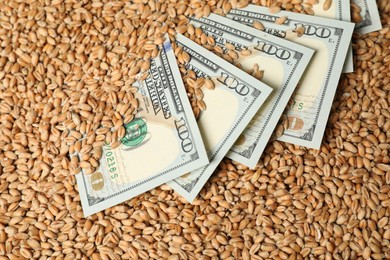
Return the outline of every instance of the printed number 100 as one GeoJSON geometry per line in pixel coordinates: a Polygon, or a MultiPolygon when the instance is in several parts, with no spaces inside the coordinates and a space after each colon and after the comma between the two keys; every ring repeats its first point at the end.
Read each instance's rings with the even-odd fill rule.
{"type": "Polygon", "coordinates": [[[181,141],[181,146],[183,151],[187,153],[191,151],[193,148],[193,143],[190,137],[190,133],[186,124],[186,121],[182,118],[179,120],[175,120],[175,124],[178,135],[181,141]]]}
{"type": "Polygon", "coordinates": [[[241,83],[235,78],[228,74],[224,72],[221,72],[221,77],[218,77],[218,81],[227,86],[231,89],[233,89],[237,92],[236,93],[242,96],[247,96],[250,91],[249,87],[241,83]]]}

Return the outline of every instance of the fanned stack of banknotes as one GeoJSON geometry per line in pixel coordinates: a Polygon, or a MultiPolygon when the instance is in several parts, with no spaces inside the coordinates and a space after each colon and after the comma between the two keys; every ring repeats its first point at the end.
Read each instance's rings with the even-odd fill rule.
{"type": "Polygon", "coordinates": [[[178,34],[175,41],[191,57],[185,67],[195,72],[198,78],[205,78],[213,82],[212,87],[202,86],[203,100],[206,108],[196,121],[189,101],[171,44],[168,40],[161,46],[159,56],[152,60],[148,78],[137,83],[139,108],[135,119],[125,126],[126,134],[118,148],[104,147],[99,170],[92,174],[79,173],[76,177],[85,217],[98,212],[166,183],[187,200],[192,202],[225,156],[252,168],[256,166],[283,112],[287,117],[289,126],[277,140],[316,149],[320,147],[333,100],[341,73],[353,71],[352,51],[350,47],[353,30],[365,33],[382,28],[375,0],[354,0],[361,7],[363,20],[358,24],[348,22],[350,18],[350,1],[333,1],[332,7],[325,11],[320,3],[313,16],[283,11],[274,14],[264,7],[250,5],[243,9],[234,9],[225,17],[214,14],[203,18],[189,18],[193,27],[199,27],[209,36],[214,38],[216,44],[226,51],[229,44],[242,51],[235,61],[242,69],[252,68],[256,63],[265,75],[260,81],[182,35],[178,34]],[[260,30],[251,27],[259,21],[264,28],[260,30]]]}

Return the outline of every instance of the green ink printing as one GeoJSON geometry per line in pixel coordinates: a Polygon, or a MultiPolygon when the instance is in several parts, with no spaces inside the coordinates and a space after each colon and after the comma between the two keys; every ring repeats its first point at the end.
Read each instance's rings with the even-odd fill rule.
{"type": "Polygon", "coordinates": [[[125,125],[126,132],[125,136],[121,139],[121,143],[126,146],[129,147],[135,147],[139,145],[145,139],[147,132],[147,125],[145,121],[141,118],[136,118],[129,123],[125,125]]]}

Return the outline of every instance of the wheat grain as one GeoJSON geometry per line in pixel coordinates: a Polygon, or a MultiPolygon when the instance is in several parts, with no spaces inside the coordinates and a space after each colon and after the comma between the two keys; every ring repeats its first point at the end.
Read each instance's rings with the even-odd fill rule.
{"type": "MultiPolygon", "coordinates": [[[[73,175],[81,170],[80,164],[90,171],[98,166],[106,138],[116,144],[125,130],[118,125],[132,121],[138,106],[133,85],[138,72],[145,78],[149,67],[148,59],[157,55],[156,46],[161,43],[166,31],[172,39],[176,30],[184,33],[222,56],[225,52],[213,39],[196,28],[188,27],[183,15],[195,14],[200,17],[211,12],[226,14],[233,8],[247,5],[248,1],[185,1],[179,4],[174,1],[115,1],[72,2],[55,0],[51,1],[2,1],[0,7],[0,259],[38,258],[81,259],[262,259],[266,258],[295,259],[388,259],[390,238],[389,215],[390,200],[389,141],[390,118],[388,94],[389,90],[389,1],[378,1],[385,29],[368,35],[355,35],[353,42],[356,72],[341,79],[322,147],[317,151],[275,141],[271,142],[255,170],[225,159],[193,204],[188,204],[165,186],[155,189],[122,204],[84,219],[82,215],[80,201],[73,175]]],[[[197,78],[195,73],[181,68],[188,93],[194,97],[193,104],[197,106],[203,95],[197,89],[215,89],[214,80],[197,78]]],[[[318,1],[281,1],[259,0],[252,3],[274,8],[309,13],[318,1]]],[[[352,17],[355,22],[361,20],[359,8],[352,3],[352,17]]],[[[282,118],[281,127],[288,128],[288,118],[282,118]]],[[[250,50],[243,50],[237,55],[250,55],[250,50]]],[[[194,106],[194,113],[200,113],[200,108],[194,106]]],[[[235,54],[230,53],[229,59],[234,61],[235,54]]],[[[253,73],[262,72],[255,67],[253,73]]]]}

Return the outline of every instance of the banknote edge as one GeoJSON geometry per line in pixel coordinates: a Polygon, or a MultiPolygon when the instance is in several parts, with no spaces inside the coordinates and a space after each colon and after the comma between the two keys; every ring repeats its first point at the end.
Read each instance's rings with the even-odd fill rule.
{"type": "MultiPolygon", "coordinates": [[[[96,205],[97,210],[93,210],[94,206],[89,205],[86,184],[83,171],[75,176],[79,191],[84,217],[86,217],[116,205],[141,194],[146,191],[140,191],[135,195],[126,196],[125,194],[129,191],[144,185],[146,181],[155,180],[156,178],[160,178],[164,175],[174,175],[175,171],[171,172],[172,168],[163,172],[155,174],[141,181],[134,187],[127,188],[120,193],[116,193],[107,198],[106,203],[103,203],[111,206],[105,207],[99,203],[104,201],[99,201],[96,205]],[[111,202],[111,200],[115,198],[115,196],[126,197],[118,203],[111,202]],[[85,196],[81,196],[82,192],[85,196]]],[[[183,106],[190,122],[189,123],[193,132],[193,135],[197,142],[197,149],[198,157],[196,163],[200,165],[193,166],[192,171],[203,167],[209,163],[208,158],[200,131],[195,119],[190,105],[188,99],[184,99],[183,106]]],[[[171,66],[173,63],[169,63],[172,74],[180,75],[175,56],[167,53],[172,49],[169,39],[166,36],[166,40],[163,44],[161,49],[165,51],[168,60],[170,60],[177,66],[171,66]]],[[[180,76],[181,83],[177,85],[179,93],[182,96],[186,97],[185,92],[184,85],[180,76]]],[[[167,182],[165,180],[158,184],[152,184],[155,185],[149,189],[150,190],[167,182]]],[[[168,177],[172,180],[186,174],[185,172],[181,174],[173,177],[168,177]]],[[[185,163],[187,166],[195,163],[195,161],[190,161],[185,163]]],[[[173,167],[176,169],[184,165],[183,164],[173,167]]],[[[175,82],[178,78],[174,77],[175,82]]]]}

